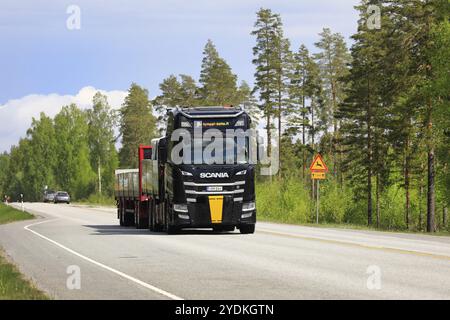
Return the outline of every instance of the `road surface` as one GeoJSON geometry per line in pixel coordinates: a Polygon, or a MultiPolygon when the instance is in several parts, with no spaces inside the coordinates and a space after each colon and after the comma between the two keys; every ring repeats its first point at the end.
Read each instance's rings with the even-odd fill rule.
{"type": "Polygon", "coordinates": [[[242,235],[238,233],[216,234],[209,231],[189,231],[173,236],[118,226],[114,209],[35,203],[26,203],[24,208],[37,215],[37,219],[0,226],[0,244],[10,259],[16,263],[21,271],[52,297],[58,299],[425,299],[450,299],[450,238],[420,235],[314,228],[264,223],[258,223],[256,235],[242,235]],[[76,270],[80,271],[80,289],[73,289],[74,277],[78,274],[76,270]]]}

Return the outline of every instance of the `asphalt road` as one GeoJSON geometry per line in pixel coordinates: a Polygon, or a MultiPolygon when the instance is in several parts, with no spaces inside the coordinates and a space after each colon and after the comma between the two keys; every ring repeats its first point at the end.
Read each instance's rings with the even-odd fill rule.
{"type": "Polygon", "coordinates": [[[0,226],[0,244],[13,262],[42,289],[57,299],[434,299],[450,299],[450,238],[419,235],[314,228],[262,223],[258,223],[256,235],[242,235],[238,233],[216,234],[209,231],[189,231],[173,236],[128,228],[119,228],[114,209],[110,209],[36,203],[26,203],[25,208],[40,217],[37,219],[0,226]],[[73,283],[73,271],[79,268],[81,289],[69,289],[66,282],[73,283]]]}

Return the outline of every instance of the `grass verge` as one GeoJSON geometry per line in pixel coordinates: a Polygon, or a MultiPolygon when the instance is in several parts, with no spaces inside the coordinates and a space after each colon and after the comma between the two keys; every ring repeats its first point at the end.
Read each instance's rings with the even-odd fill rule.
{"type": "Polygon", "coordinates": [[[3,252],[0,251],[0,300],[48,300],[49,298],[47,295],[38,289],[28,280],[24,279],[22,275],[13,264],[9,263],[3,256],[3,252]]]}
{"type": "Polygon", "coordinates": [[[82,200],[81,200],[74,202],[74,204],[89,205],[94,206],[98,206],[115,207],[116,205],[115,199],[113,197],[109,197],[95,194],[93,196],[92,194],[89,198],[82,200]]]}
{"type": "MultiPolygon", "coordinates": [[[[4,257],[4,253],[0,250],[0,300],[43,300],[49,299],[47,295],[35,287],[30,281],[26,280],[13,264],[9,263],[4,257]]],[[[2,203],[0,203],[0,224],[4,224],[24,220],[32,219],[35,217],[28,213],[13,208],[2,203]]]]}
{"type": "Polygon", "coordinates": [[[2,203],[0,203],[0,224],[4,224],[13,222],[18,221],[26,220],[35,218],[34,217],[34,216],[26,212],[23,212],[12,207],[6,205],[2,203]]]}

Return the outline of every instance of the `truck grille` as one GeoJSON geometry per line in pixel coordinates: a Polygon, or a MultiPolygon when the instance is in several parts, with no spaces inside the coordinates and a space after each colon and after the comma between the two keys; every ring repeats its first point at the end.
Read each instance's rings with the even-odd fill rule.
{"type": "Polygon", "coordinates": [[[243,195],[246,182],[244,181],[239,181],[231,183],[202,183],[188,182],[184,182],[185,190],[188,202],[197,202],[197,198],[200,196],[218,195],[222,195],[233,196],[235,202],[239,202],[243,201],[243,195]]]}

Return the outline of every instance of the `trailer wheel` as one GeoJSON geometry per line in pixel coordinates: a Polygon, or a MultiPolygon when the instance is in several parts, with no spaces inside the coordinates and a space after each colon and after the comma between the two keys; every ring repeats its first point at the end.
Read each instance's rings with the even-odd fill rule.
{"type": "Polygon", "coordinates": [[[121,201],[118,205],[118,214],[120,225],[121,226],[123,227],[124,225],[124,218],[123,205],[121,201]]]}
{"type": "Polygon", "coordinates": [[[150,231],[153,232],[155,231],[154,214],[153,200],[150,200],[149,207],[148,220],[148,226],[150,231]]]}
{"type": "Polygon", "coordinates": [[[140,219],[140,210],[142,210],[141,204],[139,202],[135,202],[135,213],[136,221],[135,223],[136,229],[146,229],[149,227],[148,224],[148,218],[147,221],[140,219]]]}
{"type": "Polygon", "coordinates": [[[255,232],[255,225],[253,224],[251,225],[241,225],[239,229],[240,229],[240,233],[243,234],[254,234],[255,232]]]}

